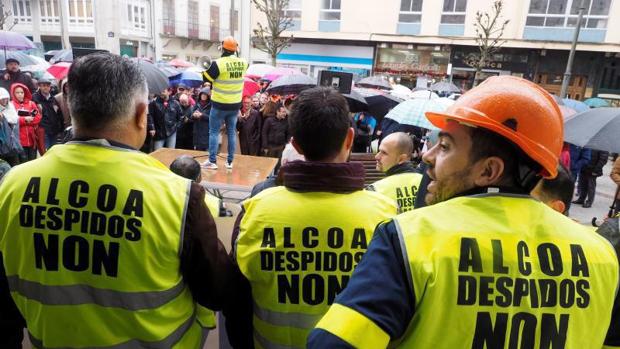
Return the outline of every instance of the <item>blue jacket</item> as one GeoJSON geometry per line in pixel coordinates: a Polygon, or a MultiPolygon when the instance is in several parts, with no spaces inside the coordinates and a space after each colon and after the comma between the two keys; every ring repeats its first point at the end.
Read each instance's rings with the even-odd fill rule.
{"type": "Polygon", "coordinates": [[[577,176],[583,167],[589,163],[591,159],[591,150],[570,144],[570,170],[574,181],[577,177],[577,176]]]}

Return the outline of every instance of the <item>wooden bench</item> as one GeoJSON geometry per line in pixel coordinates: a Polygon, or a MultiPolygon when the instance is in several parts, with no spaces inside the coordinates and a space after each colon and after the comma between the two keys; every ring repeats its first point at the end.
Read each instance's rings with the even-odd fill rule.
{"type": "Polygon", "coordinates": [[[374,158],[375,154],[371,153],[351,153],[350,160],[352,162],[360,162],[364,166],[365,172],[365,184],[369,185],[385,177],[384,173],[376,170],[376,161],[374,158]]]}

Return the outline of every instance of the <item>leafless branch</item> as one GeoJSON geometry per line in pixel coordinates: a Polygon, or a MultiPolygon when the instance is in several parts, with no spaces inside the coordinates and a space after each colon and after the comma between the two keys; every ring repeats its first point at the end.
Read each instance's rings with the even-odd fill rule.
{"type": "Polygon", "coordinates": [[[478,85],[481,79],[481,71],[489,62],[491,55],[499,51],[500,47],[507,41],[501,39],[510,20],[501,21],[501,17],[504,3],[503,0],[496,0],[493,4],[490,12],[485,12],[477,11],[475,18],[475,31],[476,35],[475,40],[478,45],[480,54],[479,58],[475,63],[476,72],[474,86],[478,85]]]}
{"type": "Polygon", "coordinates": [[[289,0],[252,0],[257,10],[265,15],[267,20],[266,24],[257,23],[258,28],[254,30],[255,39],[257,44],[256,48],[271,55],[273,65],[275,65],[277,55],[285,48],[289,46],[293,37],[283,37],[282,33],[290,28],[293,24],[293,19],[287,16],[285,12],[289,4],[289,0]]]}

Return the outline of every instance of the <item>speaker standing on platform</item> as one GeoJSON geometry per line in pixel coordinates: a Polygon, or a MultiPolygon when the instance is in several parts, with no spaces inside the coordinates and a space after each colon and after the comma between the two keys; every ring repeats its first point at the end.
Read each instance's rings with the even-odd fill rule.
{"type": "Polygon", "coordinates": [[[213,62],[204,74],[205,78],[212,83],[212,93],[211,97],[212,105],[210,116],[209,143],[209,159],[202,166],[208,169],[217,169],[216,159],[218,148],[218,139],[219,131],[223,121],[226,125],[228,141],[226,168],[231,169],[234,157],[236,142],[236,125],[238,114],[242,104],[242,97],[244,81],[243,78],[248,66],[247,62],[243,59],[236,56],[238,44],[234,38],[229,36],[224,39],[222,43],[222,57],[213,62]]]}

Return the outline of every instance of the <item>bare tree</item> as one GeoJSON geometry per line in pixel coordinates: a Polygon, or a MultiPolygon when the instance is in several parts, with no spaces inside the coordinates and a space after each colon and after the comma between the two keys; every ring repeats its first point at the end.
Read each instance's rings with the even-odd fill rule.
{"type": "Polygon", "coordinates": [[[282,33],[292,26],[292,18],[287,16],[284,11],[288,6],[290,0],[252,0],[258,11],[264,13],[267,19],[266,25],[257,22],[258,29],[254,29],[256,48],[269,54],[272,61],[272,65],[276,66],[276,57],[285,47],[289,46],[293,36],[283,38],[282,33]]]}
{"type": "Polygon", "coordinates": [[[503,10],[503,0],[496,0],[490,12],[485,12],[477,11],[475,21],[476,43],[478,44],[480,53],[479,58],[474,65],[476,69],[474,81],[474,87],[478,85],[482,80],[481,71],[488,63],[492,55],[499,50],[506,41],[501,39],[509,20],[503,20],[500,18],[503,10]]]}
{"type": "Polygon", "coordinates": [[[0,30],[10,30],[14,27],[17,22],[18,21],[9,21],[9,19],[12,15],[12,11],[11,10],[7,10],[5,11],[4,7],[5,7],[4,3],[0,1],[0,30]],[[9,26],[8,28],[6,27],[9,26]]]}

